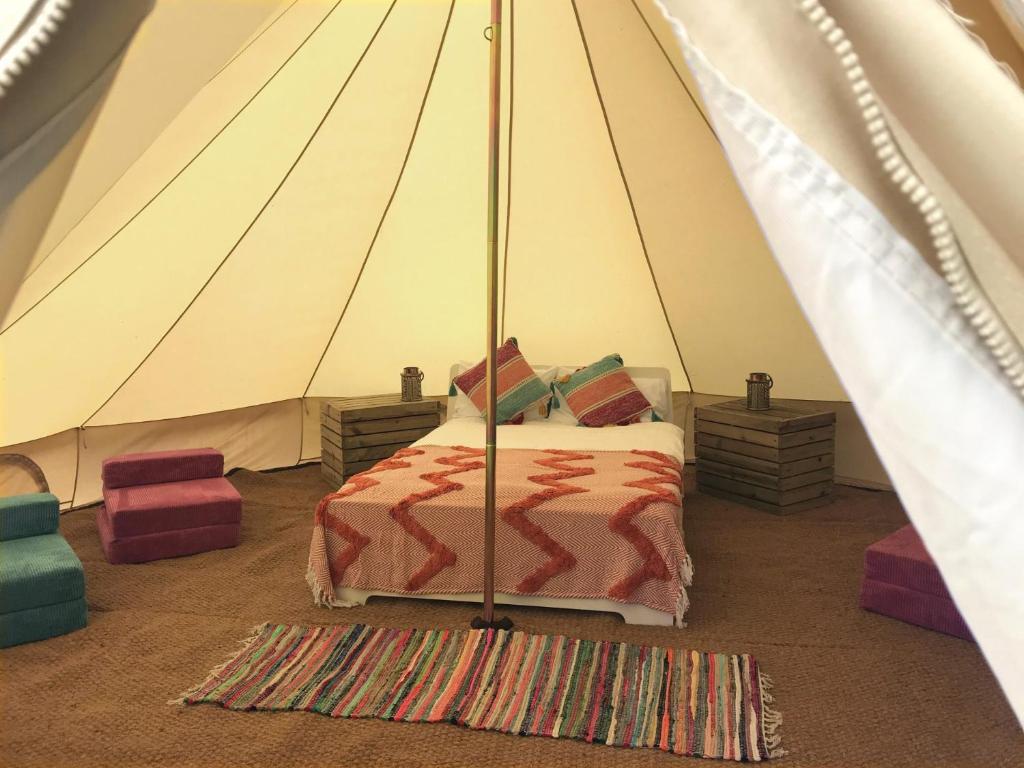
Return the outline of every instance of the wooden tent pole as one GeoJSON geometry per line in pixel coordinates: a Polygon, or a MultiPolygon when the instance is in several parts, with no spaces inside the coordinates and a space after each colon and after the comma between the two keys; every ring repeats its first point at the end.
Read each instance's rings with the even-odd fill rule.
{"type": "Polygon", "coordinates": [[[486,417],[485,460],[483,614],[471,623],[476,628],[511,628],[511,622],[506,618],[494,621],[494,575],[495,567],[496,465],[497,349],[498,345],[497,308],[498,286],[498,232],[500,125],[501,31],[502,0],[491,0],[491,17],[489,29],[490,58],[488,176],[487,275],[486,417]]]}

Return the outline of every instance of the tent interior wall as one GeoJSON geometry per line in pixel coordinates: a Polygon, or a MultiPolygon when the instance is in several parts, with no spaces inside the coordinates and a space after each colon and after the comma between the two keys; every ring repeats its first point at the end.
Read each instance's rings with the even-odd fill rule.
{"type": "MultiPolygon", "coordinates": [[[[19,724],[36,717],[58,687],[76,702],[80,677],[96,700],[65,712],[84,765],[116,728],[154,754],[185,755],[171,728],[149,726],[153,701],[138,700],[130,728],[86,721],[110,707],[124,678],[157,691],[161,673],[266,616],[415,633],[407,622],[455,625],[484,605],[472,628],[491,627],[495,592],[518,630],[657,647],[744,644],[760,722],[740,725],[781,757],[769,663],[795,766],[845,753],[886,765],[937,752],[959,764],[1011,765],[1024,716],[1024,668],[1014,663],[1024,622],[1020,461],[1024,443],[1024,186],[1024,0],[777,0],[194,0],[118,0],[110,5],[20,0],[9,7],[58,8],[68,33],[10,57],[29,23],[0,38],[0,471],[7,553],[24,546],[29,576],[50,568],[21,539],[59,538],[88,588],[75,596],[91,634],[11,652],[12,687],[39,690],[10,711],[19,724]],[[492,351],[494,186],[497,182],[497,344],[512,337],[541,380],[505,345],[515,395],[497,404],[492,351]],[[804,405],[751,414],[738,407],[697,409],[744,397],[754,371],[771,374],[771,398],[804,405]],[[79,672],[109,650],[109,679],[101,691],[79,672]],[[426,403],[396,401],[417,365],[426,403]],[[250,594],[216,589],[223,574],[254,576],[250,594]],[[674,428],[650,407],[669,379],[674,428]],[[636,567],[590,595],[589,587],[634,556],[636,567]],[[499,49],[488,21],[503,3],[499,49]],[[501,141],[487,149],[496,106],[501,141]],[[488,377],[469,370],[487,351],[488,377]],[[584,417],[610,411],[603,430],[584,417]]],[[[0,752],[55,749],[23,724],[7,733],[0,752]]],[[[209,719],[221,751],[264,746],[209,719]]],[[[365,747],[369,737],[342,744],[385,762],[402,737],[365,747]]],[[[8,627],[62,603],[4,610],[0,647],[8,627]]],[[[695,717],[704,682],[671,675],[695,717]]],[[[285,716],[261,740],[298,741],[285,716]]],[[[728,740],[728,701],[705,712],[728,740]]],[[[559,704],[553,751],[567,743],[559,704]]],[[[21,579],[8,553],[2,582],[21,579]]]]}
{"type": "Polygon", "coordinates": [[[163,0],[157,2],[129,47],[72,174],[28,268],[35,269],[149,145],[204,84],[289,4],[276,0],[249,0],[243,3],[215,0],[199,3],[163,0]]]}
{"type": "MultiPolygon", "coordinates": [[[[38,371],[7,371],[0,442],[37,462],[66,508],[99,499],[95,469],[105,452],[211,443],[225,450],[229,465],[263,470],[318,459],[317,397],[389,391],[399,366],[416,361],[428,372],[427,391],[442,394],[448,363],[478,351],[474,322],[483,314],[479,252],[483,199],[470,179],[481,174],[483,105],[457,98],[467,88],[483,88],[485,51],[467,30],[485,25],[485,3],[459,2],[446,28],[446,3],[395,9],[392,24],[419,23],[418,46],[389,57],[387,29],[354,65],[387,5],[275,2],[181,4],[163,0],[133,42],[109,95],[83,134],[84,147],[0,334],[0,354],[9,359],[45,339],[53,351],[38,371]],[[149,281],[152,286],[178,283],[157,306],[141,284],[134,303],[104,302],[111,285],[143,279],[128,272],[132,263],[171,264],[188,250],[202,255],[149,281]],[[349,67],[352,85],[305,152],[275,131],[307,136],[336,84],[316,43],[345,40],[331,72],[349,67]],[[390,83],[394,99],[377,104],[380,124],[346,125],[345,116],[390,83]],[[302,357],[266,354],[295,340],[274,330],[307,313],[302,357]],[[275,98],[291,97],[299,83],[306,106],[287,127],[269,119],[275,98]],[[282,269],[271,253],[308,255],[293,281],[266,295],[282,269]],[[205,384],[188,390],[172,384],[183,359],[205,384]],[[238,171],[255,152],[268,171],[259,181],[238,171]],[[254,294],[260,297],[230,322],[219,309],[254,294]],[[113,325],[130,330],[101,348],[91,340],[113,325]],[[348,23],[347,12],[363,24],[339,39],[328,23],[348,23]],[[254,219],[250,216],[278,182],[283,192],[254,219]],[[252,387],[252,378],[273,368],[275,387],[252,387]],[[166,237],[172,230],[200,236],[212,246],[166,237]],[[344,255],[330,246],[342,236],[360,244],[344,255]],[[336,152],[372,139],[377,152],[336,152]],[[319,277],[324,290],[314,297],[299,289],[319,277]],[[243,205],[212,205],[205,188],[218,200],[243,198],[243,205]],[[456,266],[439,271],[433,264],[456,253],[456,266]],[[310,221],[344,217],[346,229],[310,221]],[[197,329],[212,325],[219,331],[199,341],[197,329]],[[366,220],[378,226],[373,236],[355,225],[366,220]],[[84,319],[74,330],[64,325],[68,315],[84,319]],[[69,389],[66,371],[83,371],[69,389]],[[320,163],[332,155],[350,168],[320,163]],[[429,89],[423,78],[438,57],[429,89]],[[223,186],[210,175],[234,177],[223,186]]],[[[740,395],[749,369],[769,369],[779,383],[773,395],[827,403],[839,412],[837,479],[870,487],[891,487],[861,425],[774,263],[719,150],[680,52],[658,11],[642,2],[567,5],[543,13],[526,0],[511,5],[504,73],[502,176],[503,331],[521,338],[534,358],[583,361],[604,354],[609,343],[635,364],[671,363],[680,424],[692,419],[692,405],[740,395]],[[632,56],[630,69],[611,67],[614,51],[632,56]]],[[[1024,73],[1024,55],[986,0],[957,0],[996,57],[1024,73]]],[[[0,469],[0,488],[15,493],[27,481],[18,469],[0,469]]]]}
{"type": "MultiPolygon", "coordinates": [[[[317,398],[393,391],[400,366],[417,363],[427,374],[426,391],[442,395],[449,363],[479,353],[483,303],[483,199],[477,179],[483,179],[485,103],[460,98],[466,90],[485,88],[485,2],[268,4],[209,4],[197,62],[177,72],[169,88],[154,89],[141,73],[167,63],[168,40],[187,34],[173,4],[159,4],[149,30],[135,42],[0,333],[1,359],[16,360],[45,339],[48,352],[32,371],[7,366],[0,443],[37,461],[66,508],[99,499],[98,462],[109,453],[183,445],[212,445],[224,450],[229,465],[261,470],[317,459],[317,398]],[[126,121],[133,104],[143,116],[126,121]]],[[[692,404],[742,395],[749,370],[769,370],[778,382],[772,395],[831,403],[842,415],[836,473],[843,481],[888,488],[888,480],[833,372],[760,235],[700,106],[698,93],[657,9],[649,3],[559,4],[557,8],[523,0],[510,6],[504,73],[501,225],[503,333],[518,337],[533,359],[584,362],[616,350],[631,364],[670,366],[682,423],[692,416],[692,404]],[[612,66],[624,50],[632,58],[629,70],[612,66]]],[[[18,470],[5,470],[0,483],[16,490],[18,470]]]]}
{"type": "MultiPolygon", "coordinates": [[[[93,504],[101,498],[100,468],[104,458],[121,453],[187,447],[217,446],[224,454],[226,468],[271,469],[318,461],[320,457],[320,398],[304,398],[166,421],[68,430],[30,443],[5,447],[0,453],[16,453],[32,459],[43,471],[51,491],[61,500],[62,509],[93,504]]],[[[859,487],[887,489],[887,479],[850,402],[815,402],[837,411],[837,447],[836,482],[859,487]]],[[[673,421],[686,430],[686,458],[693,459],[693,408],[730,399],[735,395],[709,395],[677,391],[673,396],[673,421]]],[[[0,487],[5,495],[32,492],[36,486],[31,476],[20,466],[0,464],[0,487]]]]}

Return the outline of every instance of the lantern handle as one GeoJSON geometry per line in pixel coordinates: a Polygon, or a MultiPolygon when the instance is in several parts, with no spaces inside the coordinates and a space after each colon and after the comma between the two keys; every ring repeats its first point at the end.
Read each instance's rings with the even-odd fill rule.
{"type": "Polygon", "coordinates": [[[773,382],[772,378],[769,373],[768,375],[766,372],[765,376],[766,375],[768,382],[768,389],[771,389],[773,386],[773,382]]]}

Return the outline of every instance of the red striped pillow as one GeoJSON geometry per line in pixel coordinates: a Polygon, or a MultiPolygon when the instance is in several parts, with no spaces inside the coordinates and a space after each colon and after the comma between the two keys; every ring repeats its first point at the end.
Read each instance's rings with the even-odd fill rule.
{"type": "Polygon", "coordinates": [[[599,427],[613,425],[626,425],[639,422],[643,416],[652,410],[652,405],[640,391],[624,368],[621,357],[617,355],[608,355],[595,363],[556,381],[555,385],[563,395],[568,406],[581,424],[588,427],[599,427]]]}
{"type": "MultiPolygon", "coordinates": [[[[497,423],[521,424],[528,409],[548,402],[552,395],[550,390],[540,379],[518,349],[517,340],[511,336],[497,351],[497,398],[496,419],[497,423]]],[[[486,416],[486,359],[453,379],[453,384],[466,394],[481,413],[486,416]]]]}

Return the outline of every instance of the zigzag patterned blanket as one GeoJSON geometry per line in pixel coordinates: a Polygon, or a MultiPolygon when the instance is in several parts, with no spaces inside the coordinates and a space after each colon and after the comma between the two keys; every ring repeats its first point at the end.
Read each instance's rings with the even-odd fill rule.
{"type": "MultiPolygon", "coordinates": [[[[691,569],[681,533],[682,484],[679,461],[654,451],[591,451],[498,449],[495,591],[560,598],[597,598],[639,604],[682,617],[688,604],[685,588],[690,583],[691,569]]],[[[424,445],[407,448],[349,480],[340,490],[325,497],[317,507],[307,574],[317,604],[335,605],[335,586],[401,593],[475,593],[482,592],[484,451],[474,448],[424,445]]]]}

